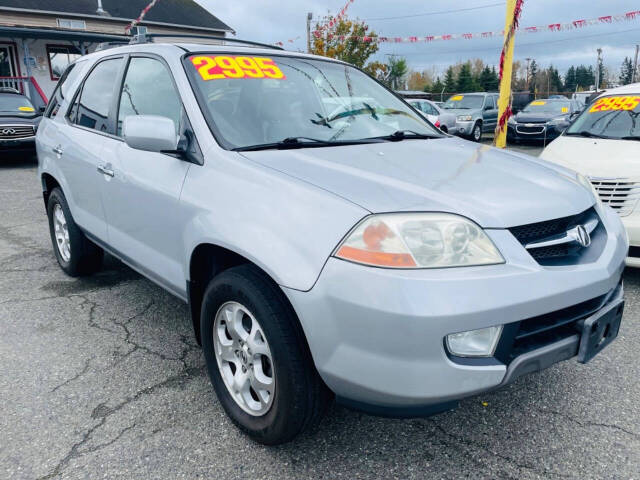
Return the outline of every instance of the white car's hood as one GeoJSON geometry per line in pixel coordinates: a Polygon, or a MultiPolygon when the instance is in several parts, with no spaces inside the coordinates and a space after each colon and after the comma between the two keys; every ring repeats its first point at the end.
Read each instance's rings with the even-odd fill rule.
{"type": "Polygon", "coordinates": [[[449,137],[440,139],[418,140],[348,146],[243,152],[246,158],[317,186],[351,201],[374,213],[405,211],[437,211],[461,214],[488,228],[502,228],[531,223],[572,215],[584,211],[594,203],[591,193],[578,183],[573,172],[535,158],[449,137]]]}
{"type": "Polygon", "coordinates": [[[600,139],[568,136],[564,135],[558,138],[549,144],[541,154],[541,158],[581,173],[590,177],[603,178],[619,178],[640,179],[640,141],[600,139]]]}

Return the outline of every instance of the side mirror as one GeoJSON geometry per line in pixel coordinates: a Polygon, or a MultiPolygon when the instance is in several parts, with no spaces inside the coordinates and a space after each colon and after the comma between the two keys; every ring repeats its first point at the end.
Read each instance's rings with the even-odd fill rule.
{"type": "Polygon", "coordinates": [[[151,115],[141,115],[137,116],[129,116],[125,118],[122,129],[125,142],[128,146],[134,149],[152,152],[173,152],[177,150],[178,140],[174,121],[166,117],[151,115]]]}

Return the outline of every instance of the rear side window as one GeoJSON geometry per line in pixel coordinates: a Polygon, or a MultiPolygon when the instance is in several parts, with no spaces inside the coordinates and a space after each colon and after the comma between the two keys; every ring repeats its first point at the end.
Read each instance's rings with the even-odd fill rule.
{"type": "Polygon", "coordinates": [[[124,119],[128,116],[145,115],[154,115],[166,117],[174,121],[176,131],[178,135],[182,111],[182,104],[178,93],[175,88],[170,72],[162,62],[156,59],[145,57],[134,57],[130,61],[125,77],[120,95],[117,128],[117,135],[121,136],[124,119]]]}
{"type": "Polygon", "coordinates": [[[96,65],[89,75],[85,80],[80,93],[77,97],[73,108],[70,114],[70,121],[78,125],[102,132],[112,133],[109,122],[109,116],[110,110],[113,100],[114,90],[122,60],[121,58],[104,60],[96,65]]]}

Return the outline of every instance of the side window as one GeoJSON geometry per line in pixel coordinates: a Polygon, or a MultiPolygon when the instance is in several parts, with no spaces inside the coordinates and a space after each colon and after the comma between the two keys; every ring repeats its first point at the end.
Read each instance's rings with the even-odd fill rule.
{"type": "Polygon", "coordinates": [[[426,102],[423,102],[424,107],[427,114],[435,116],[438,116],[439,114],[435,108],[433,106],[426,102]]]}
{"type": "Polygon", "coordinates": [[[102,132],[113,133],[110,129],[109,122],[109,113],[113,98],[115,84],[117,79],[122,60],[121,58],[104,60],[96,66],[85,80],[83,85],[70,114],[70,120],[75,124],[102,132]]]}
{"type": "Polygon", "coordinates": [[[121,136],[124,119],[129,116],[142,115],[154,115],[166,117],[174,121],[177,136],[179,131],[182,112],[182,103],[173,83],[171,75],[166,66],[160,61],[152,58],[142,57],[133,57],[130,61],[123,84],[120,96],[117,127],[117,135],[121,136]]]}
{"type": "Polygon", "coordinates": [[[69,93],[69,89],[77,79],[84,68],[81,68],[79,63],[73,63],[68,66],[59,80],[49,102],[45,115],[48,118],[52,118],[56,117],[64,99],[69,93]]]}

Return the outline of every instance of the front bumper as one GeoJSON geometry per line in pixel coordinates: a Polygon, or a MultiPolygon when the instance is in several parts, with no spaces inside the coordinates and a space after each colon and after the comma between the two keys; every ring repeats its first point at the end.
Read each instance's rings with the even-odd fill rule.
{"type": "Polygon", "coordinates": [[[512,324],[603,296],[617,287],[621,277],[628,245],[620,219],[610,208],[599,214],[607,230],[607,244],[597,261],[587,264],[557,267],[540,267],[508,230],[491,230],[487,231],[504,256],[507,263],[493,266],[427,270],[391,270],[361,266],[333,258],[329,259],[315,286],[308,292],[284,289],[300,319],[319,373],[336,395],[354,404],[372,405],[380,409],[416,411],[430,405],[438,405],[498,387],[508,378],[509,366],[493,358],[483,364],[478,362],[459,363],[447,355],[443,341],[447,334],[502,324],[512,324]]]}
{"type": "Polygon", "coordinates": [[[507,138],[511,141],[539,141],[541,142],[546,141],[548,142],[555,139],[561,135],[565,129],[564,127],[559,127],[542,124],[531,129],[532,133],[523,130],[523,125],[517,125],[509,124],[507,130],[507,138]]]}
{"type": "Polygon", "coordinates": [[[30,152],[35,153],[35,135],[33,136],[24,138],[7,140],[0,140],[0,152],[30,152]]]}
{"type": "Polygon", "coordinates": [[[451,134],[465,136],[472,136],[473,127],[477,121],[459,121],[457,120],[454,128],[453,128],[448,132],[451,134]]]}

